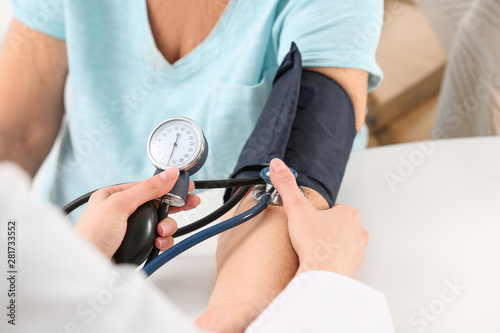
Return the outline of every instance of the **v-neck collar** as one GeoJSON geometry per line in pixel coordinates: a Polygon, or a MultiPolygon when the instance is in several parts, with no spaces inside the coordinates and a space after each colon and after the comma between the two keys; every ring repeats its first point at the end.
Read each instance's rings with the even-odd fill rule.
{"type": "Polygon", "coordinates": [[[239,0],[230,0],[221,16],[207,37],[190,52],[173,63],[170,63],[159,49],[154,36],[149,18],[148,7],[147,0],[143,0],[143,13],[144,23],[146,26],[145,32],[151,46],[157,54],[156,56],[161,59],[160,61],[164,67],[173,70],[190,67],[197,67],[203,65],[203,61],[195,61],[198,59],[208,59],[210,55],[205,52],[207,48],[214,48],[219,43],[223,42],[225,34],[235,19],[237,5],[239,0]]]}

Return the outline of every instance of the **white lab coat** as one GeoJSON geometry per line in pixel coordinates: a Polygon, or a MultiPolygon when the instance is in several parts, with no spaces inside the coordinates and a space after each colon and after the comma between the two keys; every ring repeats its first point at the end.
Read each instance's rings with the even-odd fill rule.
{"type": "MultiPolygon", "coordinates": [[[[0,263],[1,272],[0,287],[1,312],[0,332],[200,332],[169,299],[141,274],[134,273],[134,267],[114,265],[71,229],[70,225],[55,208],[39,204],[29,196],[29,178],[14,164],[2,163],[0,167],[0,263]],[[5,277],[11,269],[7,265],[7,226],[9,220],[16,220],[15,297],[8,297],[7,292],[12,287],[5,277]],[[8,323],[6,304],[15,298],[15,326],[8,323]]],[[[248,327],[247,332],[394,332],[386,300],[384,295],[357,281],[337,274],[317,271],[305,273],[295,278],[262,314],[248,327]]]]}

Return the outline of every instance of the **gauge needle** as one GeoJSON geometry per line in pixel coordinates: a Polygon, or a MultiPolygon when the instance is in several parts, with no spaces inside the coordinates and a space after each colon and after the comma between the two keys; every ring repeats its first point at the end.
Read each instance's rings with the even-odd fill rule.
{"type": "Polygon", "coordinates": [[[172,157],[176,147],[178,146],[177,143],[180,136],[180,133],[177,133],[176,135],[176,139],[173,145],[173,148],[171,154],[169,158],[168,162],[169,164],[172,157]]]}

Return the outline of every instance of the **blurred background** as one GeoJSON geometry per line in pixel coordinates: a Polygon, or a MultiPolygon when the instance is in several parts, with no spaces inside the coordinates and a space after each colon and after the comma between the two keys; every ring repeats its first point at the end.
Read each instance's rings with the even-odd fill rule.
{"type": "Polygon", "coordinates": [[[10,21],[12,17],[12,15],[10,7],[10,1],[8,0],[0,0],[0,45],[2,44],[4,37],[10,23],[10,21]]]}
{"type": "MultiPolygon", "coordinates": [[[[433,27],[421,7],[409,0],[386,0],[383,31],[377,55],[377,61],[384,71],[385,79],[381,86],[370,95],[368,104],[369,110],[367,121],[370,128],[370,147],[391,144],[425,140],[430,138],[439,97],[439,92],[444,73],[447,58],[444,48],[446,38],[440,41],[435,31],[444,29],[447,34],[446,25],[437,20],[438,25],[433,27]]],[[[424,5],[427,1],[419,1],[419,5],[424,5]]]]}
{"type": "MultiPolygon", "coordinates": [[[[478,80],[482,71],[491,77],[494,73],[478,59],[477,68],[471,68],[470,72],[477,74],[477,78],[455,78],[463,65],[456,63],[446,69],[447,57],[463,52],[468,47],[460,46],[456,39],[476,38],[469,27],[479,26],[476,30],[482,35],[481,21],[489,24],[488,29],[493,33],[500,32],[480,15],[494,13],[498,4],[493,0],[385,0],[385,11],[382,34],[377,59],[385,74],[385,79],[382,85],[369,96],[367,122],[370,128],[370,147],[430,139],[433,126],[444,133],[433,138],[465,136],[497,135],[496,128],[500,128],[500,120],[495,119],[500,99],[494,82],[486,83],[487,97],[465,96],[480,84],[478,80]],[[454,123],[446,122],[454,114],[446,114],[449,110],[458,115],[460,126],[457,130],[454,123]],[[470,106],[467,114],[461,107],[465,99],[476,103],[470,106]],[[448,85],[444,79],[446,71],[453,73],[447,73],[448,85]],[[436,120],[436,114],[441,114],[440,121],[436,120]],[[463,90],[457,90],[457,81],[463,90]],[[463,20],[464,16],[469,16],[469,20],[463,20]],[[496,127],[490,124],[496,121],[496,127]],[[440,90],[447,93],[440,95],[440,90]]],[[[12,16],[8,0],[0,0],[0,44],[3,39],[12,16]]],[[[467,50],[478,56],[479,50],[467,50]]],[[[500,13],[496,17],[500,22],[500,13]]]]}

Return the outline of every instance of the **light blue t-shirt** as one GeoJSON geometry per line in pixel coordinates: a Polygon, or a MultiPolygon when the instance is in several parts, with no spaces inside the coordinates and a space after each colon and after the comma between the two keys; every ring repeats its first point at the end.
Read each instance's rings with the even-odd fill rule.
{"type": "MultiPolygon", "coordinates": [[[[219,22],[203,43],[173,65],[167,62],[157,47],[149,24],[146,0],[12,0],[13,9],[17,19],[27,26],[66,42],[69,65],[69,72],[65,89],[65,104],[67,127],[64,131],[60,148],[53,149],[42,169],[41,189],[44,197],[61,206],[90,190],[111,184],[140,180],[153,175],[154,168],[147,158],[146,142],[151,131],[162,120],[175,116],[187,116],[197,122],[204,131],[210,147],[210,154],[203,169],[196,175],[196,179],[218,179],[227,177],[235,165],[240,152],[255,124],[270,92],[275,72],[294,41],[302,53],[304,67],[337,67],[362,69],[369,72],[369,90],[381,82],[382,73],[374,58],[383,21],[383,0],[348,1],[342,0],[231,0],[219,22]]],[[[366,139],[366,131],[363,138],[358,136],[356,145],[361,147],[366,139]]]]}

